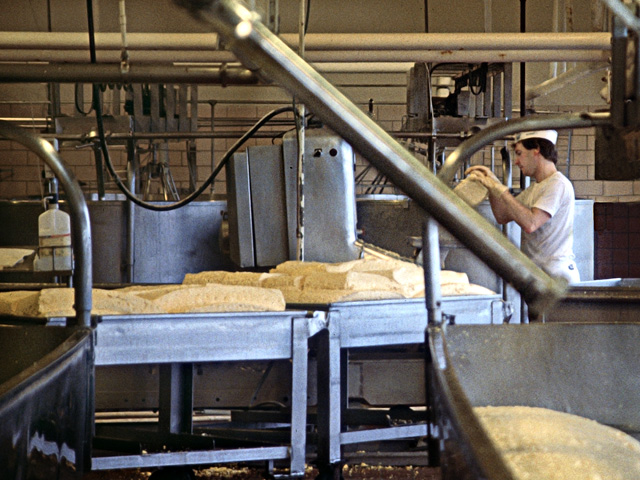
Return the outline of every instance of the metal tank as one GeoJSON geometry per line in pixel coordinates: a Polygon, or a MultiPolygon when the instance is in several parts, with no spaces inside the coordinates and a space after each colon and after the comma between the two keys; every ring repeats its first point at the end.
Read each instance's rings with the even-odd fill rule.
{"type": "Polygon", "coordinates": [[[16,480],[41,478],[60,479],[80,478],[86,469],[90,447],[93,392],[91,386],[93,371],[93,348],[91,331],[87,328],[46,327],[42,325],[24,325],[20,326],[0,325],[0,426],[0,466],[3,478],[16,480]]]}
{"type": "Polygon", "coordinates": [[[545,314],[545,322],[564,322],[568,320],[580,322],[602,322],[613,323],[636,322],[640,316],[640,279],[634,278],[626,279],[615,278],[582,282],[569,288],[564,298],[551,310],[545,314]]]}
{"type": "Polygon", "coordinates": [[[482,429],[472,409],[476,406],[521,406],[540,407],[582,416],[620,429],[637,438],[640,433],[640,377],[636,374],[640,368],[640,324],[623,324],[536,323],[527,325],[465,326],[429,327],[429,382],[436,419],[439,430],[442,479],[512,479],[497,451],[482,429]]]}
{"type": "MultiPolygon", "coordinates": [[[[126,202],[119,200],[87,201],[92,232],[93,276],[95,283],[181,283],[185,274],[207,270],[226,270],[234,267],[231,261],[223,255],[219,237],[226,209],[226,201],[193,202],[179,209],[166,212],[157,212],[134,206],[132,218],[127,212],[126,202]]],[[[0,201],[0,224],[7,227],[0,230],[0,246],[36,246],[38,241],[38,216],[43,210],[41,202],[33,200],[18,201],[0,201]]],[[[0,282],[30,281],[26,277],[0,272],[0,282]]],[[[61,208],[67,210],[67,203],[62,203],[61,208]]]]}

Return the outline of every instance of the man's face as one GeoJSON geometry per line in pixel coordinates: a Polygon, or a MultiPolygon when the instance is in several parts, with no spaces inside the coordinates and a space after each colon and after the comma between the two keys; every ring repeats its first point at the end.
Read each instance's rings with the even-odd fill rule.
{"type": "Polygon", "coordinates": [[[538,152],[538,149],[527,150],[522,144],[523,143],[518,142],[514,147],[515,157],[515,163],[520,169],[525,176],[534,176],[535,171],[537,163],[534,155],[538,152]]]}

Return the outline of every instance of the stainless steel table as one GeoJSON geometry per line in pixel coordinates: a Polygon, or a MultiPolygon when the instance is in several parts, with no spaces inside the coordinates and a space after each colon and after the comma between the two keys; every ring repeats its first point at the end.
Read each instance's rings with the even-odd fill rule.
{"type": "MultiPolygon", "coordinates": [[[[324,309],[327,313],[327,330],[319,336],[318,359],[318,463],[323,468],[337,465],[342,461],[342,445],[427,436],[426,414],[415,423],[377,428],[360,428],[348,430],[345,419],[348,409],[348,381],[347,370],[349,362],[348,353],[350,349],[399,345],[424,344],[428,320],[424,298],[413,299],[348,302],[320,305],[306,306],[315,309],[324,309]]],[[[502,323],[508,321],[511,310],[498,295],[442,297],[442,312],[455,323],[482,324],[502,323]]],[[[415,382],[422,379],[410,378],[406,381],[415,382]]],[[[405,381],[397,378],[388,381],[405,381]]]]}
{"type": "Polygon", "coordinates": [[[305,468],[306,438],[308,340],[326,327],[325,314],[321,312],[288,311],[278,312],[160,315],[103,316],[97,319],[95,365],[159,364],[161,369],[158,433],[164,438],[175,434],[187,445],[192,430],[193,388],[193,363],[253,360],[291,360],[292,366],[290,441],[288,445],[261,446],[227,449],[217,448],[213,442],[206,448],[151,453],[113,454],[92,457],[91,470],[201,465],[232,462],[290,460],[290,476],[303,476],[305,468]]]}

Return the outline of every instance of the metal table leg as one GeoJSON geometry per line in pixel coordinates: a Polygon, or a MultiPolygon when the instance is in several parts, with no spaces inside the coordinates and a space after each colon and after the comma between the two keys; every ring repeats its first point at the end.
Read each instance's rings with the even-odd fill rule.
{"type": "Polygon", "coordinates": [[[160,365],[159,378],[159,432],[164,433],[192,433],[193,429],[192,417],[193,413],[193,364],[170,363],[160,365]]]}

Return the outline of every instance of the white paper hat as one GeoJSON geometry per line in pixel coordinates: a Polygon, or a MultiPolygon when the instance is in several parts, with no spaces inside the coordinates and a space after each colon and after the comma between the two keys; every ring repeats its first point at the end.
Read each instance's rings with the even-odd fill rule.
{"type": "Polygon", "coordinates": [[[557,141],[558,135],[557,131],[553,130],[541,130],[537,131],[533,131],[521,132],[515,135],[515,143],[517,143],[530,138],[538,138],[545,139],[549,141],[555,145],[557,141]]]}

